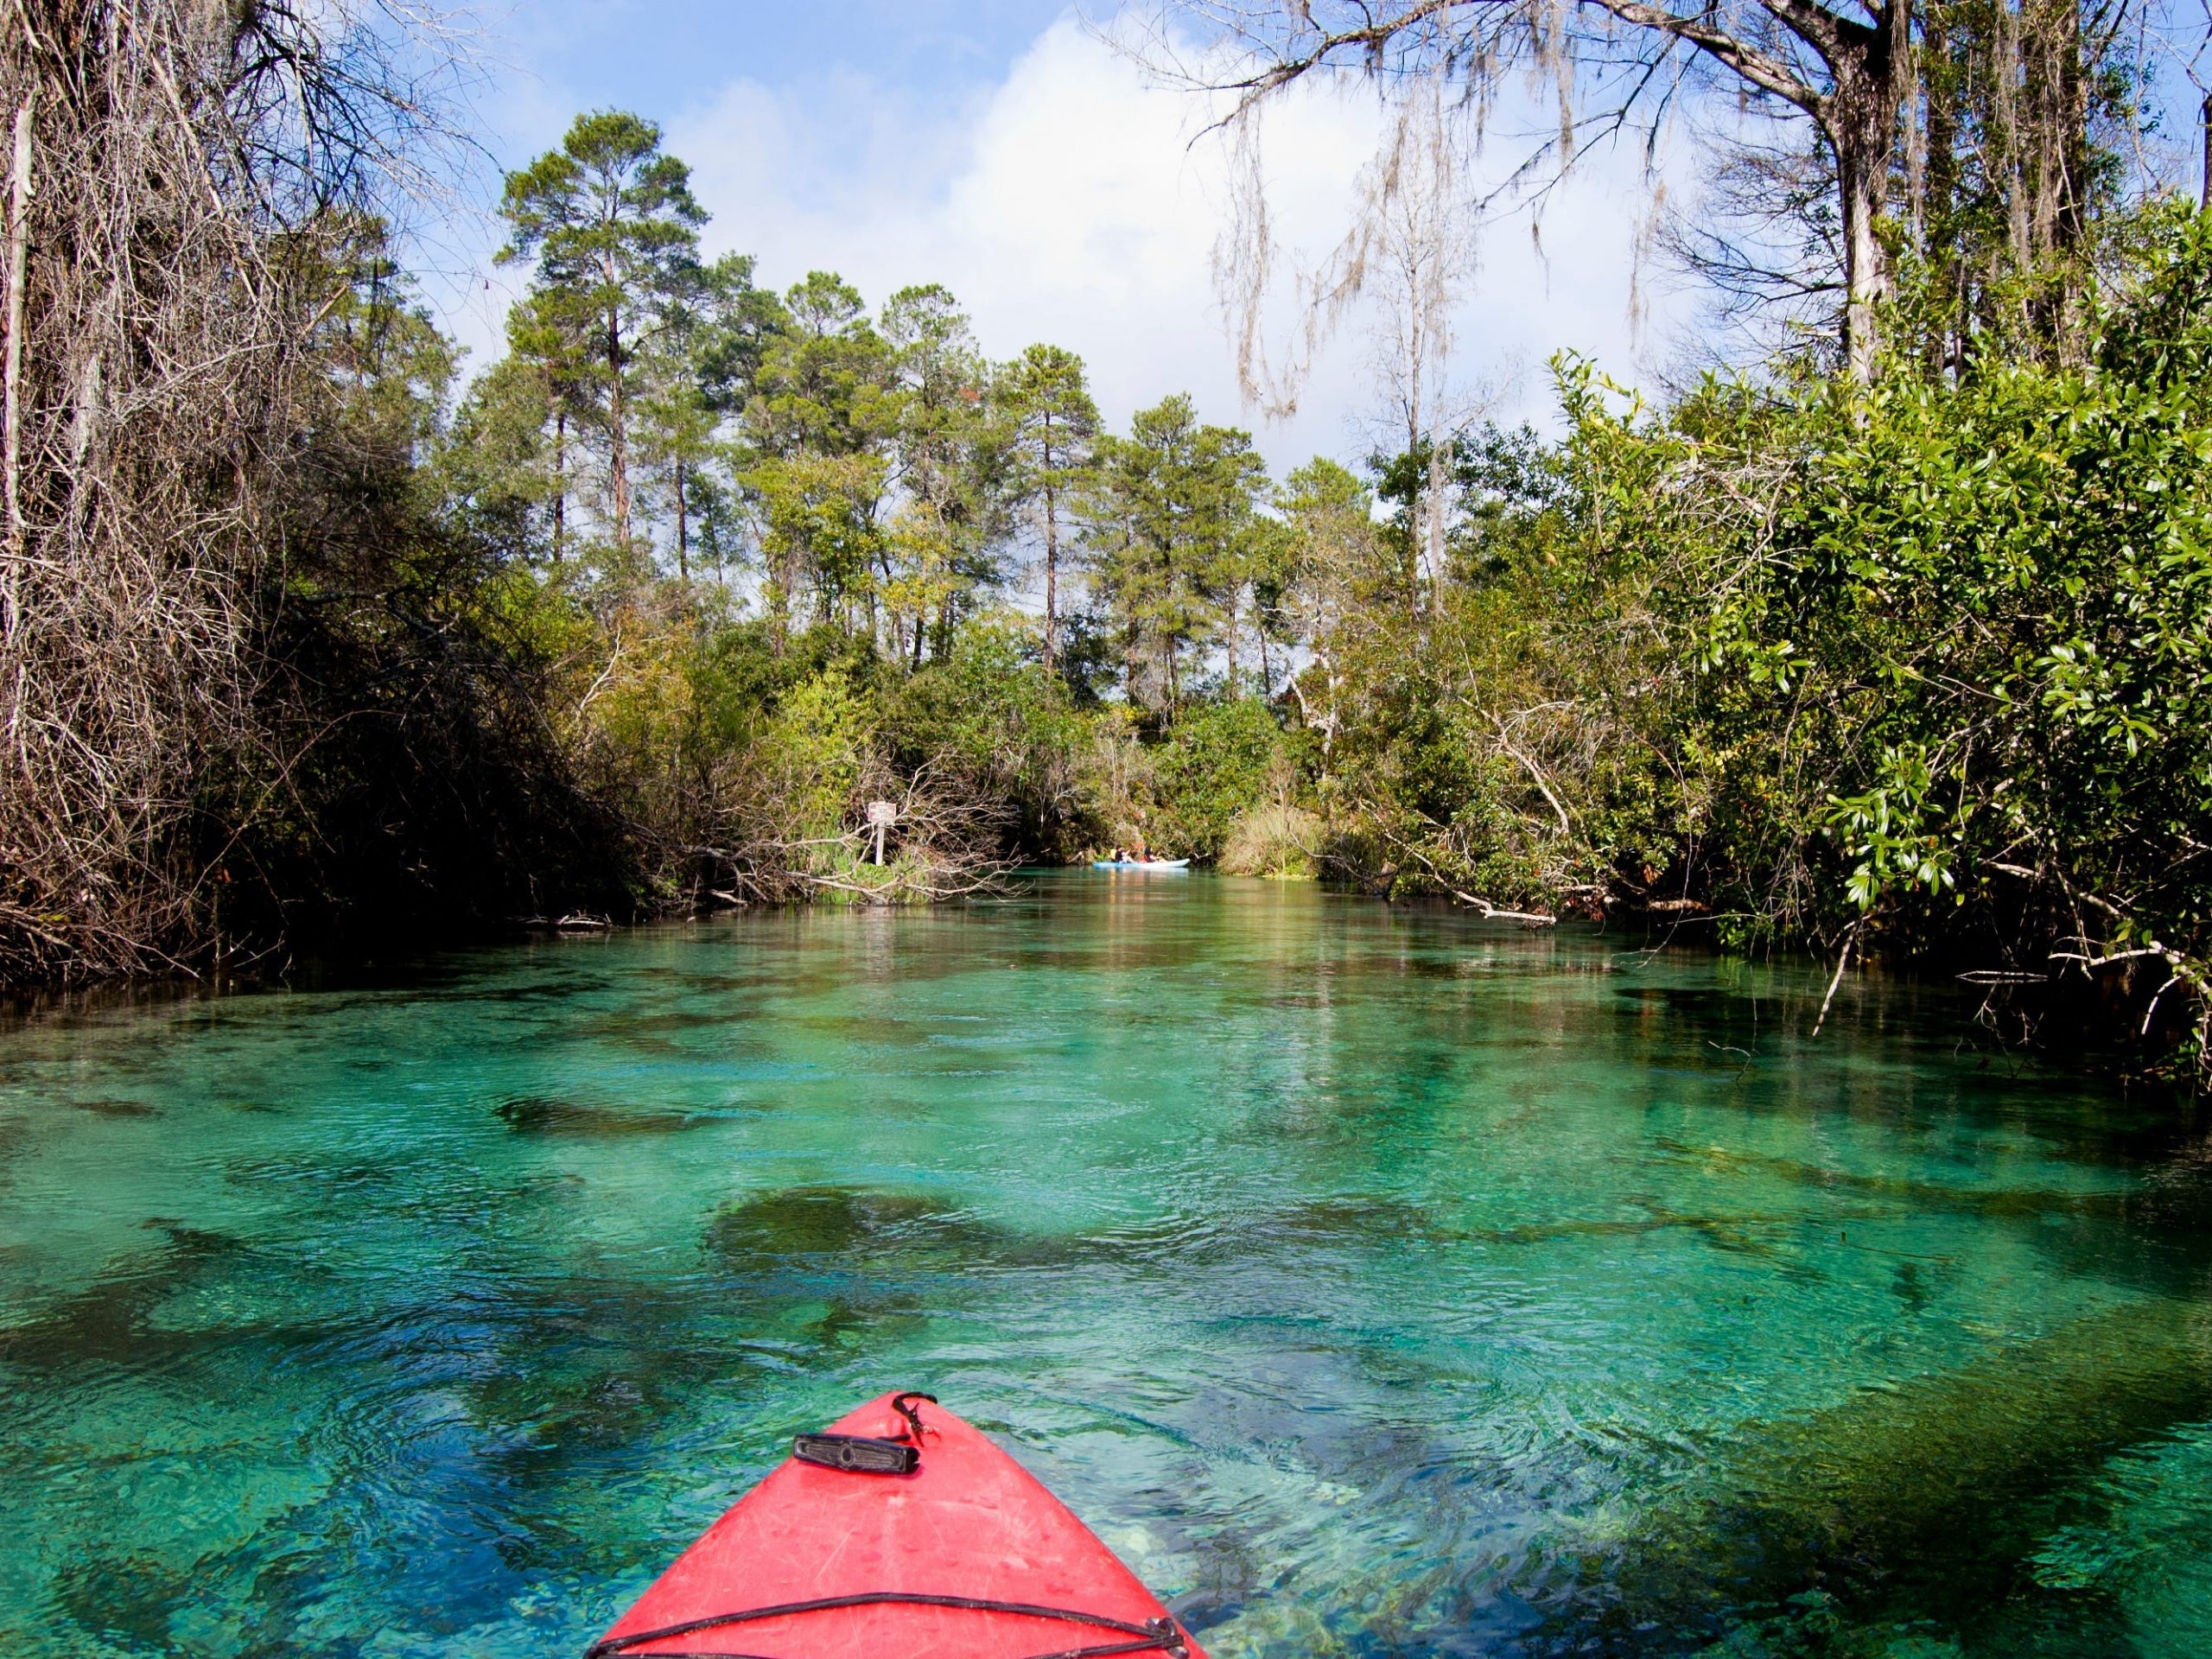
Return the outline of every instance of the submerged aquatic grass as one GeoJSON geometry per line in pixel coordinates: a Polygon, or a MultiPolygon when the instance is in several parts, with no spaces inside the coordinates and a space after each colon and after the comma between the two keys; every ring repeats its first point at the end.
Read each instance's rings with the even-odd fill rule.
{"type": "Polygon", "coordinates": [[[1885,987],[1808,1041],[1815,975],[1395,909],[1284,883],[1084,876],[1039,878],[1008,904],[930,913],[817,912],[442,957],[384,982],[116,1012],[13,1032],[0,1065],[0,1637],[13,1656],[543,1654],[577,1648],[804,1429],[887,1386],[925,1386],[1001,1437],[1198,1628],[1221,1659],[1314,1654],[2198,1654],[2212,1604],[2201,1545],[2212,1535],[2212,1186],[2200,1123],[1965,1046],[1948,998],[1885,987]]]}

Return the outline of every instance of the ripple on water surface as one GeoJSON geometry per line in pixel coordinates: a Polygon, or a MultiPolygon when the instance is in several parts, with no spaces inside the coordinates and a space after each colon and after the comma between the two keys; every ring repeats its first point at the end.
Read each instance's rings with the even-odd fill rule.
{"type": "Polygon", "coordinates": [[[1808,1042],[1817,977],[1249,881],[1133,884],[1084,874],[1043,878],[1012,904],[922,915],[785,915],[435,958],[407,980],[91,1014],[0,1037],[0,1634],[11,1656],[536,1655],[577,1649],[781,1451],[786,1437],[889,1385],[926,1385],[1008,1443],[1188,1618],[1218,1655],[2202,1655],[2212,1637],[2212,1155],[2187,1115],[1962,1050],[1955,1003],[1892,986],[1808,1042]]]}

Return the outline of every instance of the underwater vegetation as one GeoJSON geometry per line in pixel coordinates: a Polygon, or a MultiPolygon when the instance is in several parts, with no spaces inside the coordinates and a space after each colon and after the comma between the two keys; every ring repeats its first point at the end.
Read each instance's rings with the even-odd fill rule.
{"type": "Polygon", "coordinates": [[[1847,1610],[1856,1622],[1902,1628],[1917,1620],[1974,1634],[2003,1619],[2021,1592],[2034,1587],[2036,1549],[2066,1515],[2065,1500],[2115,1454],[2212,1418],[2212,1310],[2187,1300],[2144,1297],[2024,1342],[2005,1344],[1958,1370],[1859,1389],[1833,1408],[1798,1417],[1746,1422],[1710,1450],[1710,1466],[1672,1491],[1637,1501],[1635,1516],[1593,1521],[1581,1571],[1600,1593],[1581,1593],[1546,1627],[1545,1651],[1633,1653],[1698,1648],[1763,1610],[1784,1634],[1793,1620],[1816,1626],[1847,1610]]]}
{"type": "Polygon", "coordinates": [[[22,1659],[517,1659],[579,1650],[639,1586],[810,1428],[887,1385],[930,1387],[1007,1444],[1230,1659],[2200,1659],[2212,1576],[2212,1371],[2202,1122],[2158,1124],[1931,1056],[1911,1017],[1715,1060],[1712,1042],[1753,1047],[1739,971],[1688,956],[1641,963],[1630,997],[1603,939],[1453,938],[1452,918],[1344,907],[1311,886],[1198,881],[1176,906],[1088,906],[1072,878],[1056,899],[947,918],[748,920],[542,954],[563,1000],[531,997],[527,953],[486,953],[423,990],[251,1000],[154,1015],[143,1042],[92,1027],[28,1033],[0,1088],[0,1648],[22,1659]],[[727,977],[690,1032],[670,987],[727,977]]]}
{"type": "Polygon", "coordinates": [[[609,1137],[678,1134],[714,1121],[709,1115],[678,1112],[649,1108],[622,1108],[539,1096],[508,1097],[494,1109],[497,1117],[518,1135],[609,1137]]]}

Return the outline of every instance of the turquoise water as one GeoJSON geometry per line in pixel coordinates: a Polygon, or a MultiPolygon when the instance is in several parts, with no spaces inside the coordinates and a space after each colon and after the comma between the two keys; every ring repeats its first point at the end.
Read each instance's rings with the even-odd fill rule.
{"type": "Polygon", "coordinates": [[[0,1648],[25,1656],[551,1656],[577,1650],[801,1430],[888,1386],[922,1386],[999,1435],[1228,1658],[1301,1655],[1568,1654],[2199,1655],[2212,1650],[2212,1147],[2199,1121],[1962,1043],[1964,1007],[1946,994],[1853,984],[1815,1042],[1818,976],[1256,882],[1083,874],[1041,878],[1007,904],[923,914],[787,914],[436,957],[375,982],[156,1004],[40,1022],[0,1039],[0,1648]]]}

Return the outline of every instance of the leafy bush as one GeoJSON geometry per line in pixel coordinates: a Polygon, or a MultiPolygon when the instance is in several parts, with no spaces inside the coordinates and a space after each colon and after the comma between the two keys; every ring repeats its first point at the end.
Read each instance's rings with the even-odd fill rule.
{"type": "Polygon", "coordinates": [[[1204,707],[1185,715],[1152,755],[1156,803],[1147,838],[1154,852],[1211,860],[1219,855],[1236,813],[1264,794],[1272,780],[1287,781],[1287,752],[1283,735],[1265,703],[1247,698],[1204,707]]]}

